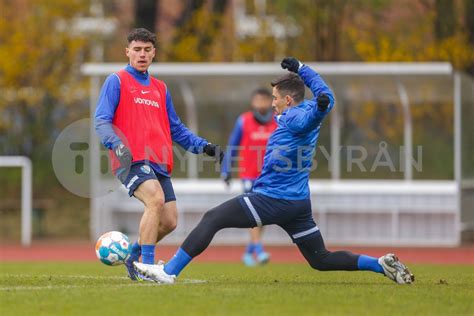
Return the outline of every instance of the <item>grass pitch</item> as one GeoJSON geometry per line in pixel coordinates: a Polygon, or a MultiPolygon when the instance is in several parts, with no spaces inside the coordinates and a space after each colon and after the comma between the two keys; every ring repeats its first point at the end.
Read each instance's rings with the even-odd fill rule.
{"type": "Polygon", "coordinates": [[[239,264],[207,264],[193,263],[181,274],[179,283],[174,285],[162,285],[132,282],[125,278],[125,267],[108,267],[99,263],[0,263],[0,315],[141,315],[246,315],[373,315],[474,315],[474,266],[450,266],[418,265],[410,266],[416,277],[416,282],[410,286],[400,286],[377,274],[366,272],[317,272],[302,264],[271,264],[265,267],[247,268],[239,264]]]}

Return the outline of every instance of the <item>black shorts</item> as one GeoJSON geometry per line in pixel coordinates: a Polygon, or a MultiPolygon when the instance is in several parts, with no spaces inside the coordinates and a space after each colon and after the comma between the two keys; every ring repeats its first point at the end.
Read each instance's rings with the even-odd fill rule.
{"type": "Polygon", "coordinates": [[[261,226],[275,224],[283,228],[291,238],[294,243],[299,243],[320,233],[319,229],[314,220],[312,214],[311,202],[310,199],[300,200],[291,200],[275,199],[259,193],[252,192],[244,194],[239,197],[240,202],[249,217],[255,224],[255,226],[261,226]]]}
{"type": "Polygon", "coordinates": [[[158,180],[163,190],[165,202],[175,201],[176,199],[172,183],[170,177],[161,174],[154,171],[153,168],[146,164],[142,163],[139,163],[132,165],[128,174],[122,173],[117,176],[123,185],[127,188],[129,196],[133,196],[134,193],[140,184],[147,180],[153,179],[154,180],[158,180]]]}

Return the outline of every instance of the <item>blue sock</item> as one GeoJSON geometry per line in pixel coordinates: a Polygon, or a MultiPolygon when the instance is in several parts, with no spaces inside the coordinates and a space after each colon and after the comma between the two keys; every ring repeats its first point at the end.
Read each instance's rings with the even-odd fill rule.
{"type": "Polygon", "coordinates": [[[258,242],[260,243],[255,243],[254,246],[254,251],[257,256],[264,252],[263,246],[262,243],[258,242]]]}
{"type": "Polygon", "coordinates": [[[155,245],[141,245],[142,261],[145,264],[154,264],[155,254],[155,245]]]}
{"type": "Polygon", "coordinates": [[[247,246],[246,251],[247,254],[252,254],[254,250],[255,246],[253,243],[249,243],[247,246]]]}
{"type": "Polygon", "coordinates": [[[180,273],[192,259],[182,248],[179,248],[178,250],[170,261],[165,265],[164,270],[167,274],[172,275],[176,275],[177,277],[180,273]]]}
{"type": "Polygon", "coordinates": [[[133,262],[134,261],[138,261],[139,258],[141,254],[141,246],[137,243],[139,242],[135,242],[132,246],[130,256],[128,260],[133,262]]]}
{"type": "Polygon", "coordinates": [[[376,258],[364,255],[360,255],[358,259],[358,269],[361,270],[371,271],[384,274],[382,266],[378,263],[378,259],[376,258]]]}

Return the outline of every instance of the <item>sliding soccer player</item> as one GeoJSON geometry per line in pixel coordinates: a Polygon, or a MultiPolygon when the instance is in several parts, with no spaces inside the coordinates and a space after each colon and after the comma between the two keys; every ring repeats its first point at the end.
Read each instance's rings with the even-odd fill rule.
{"type": "Polygon", "coordinates": [[[140,272],[158,282],[167,283],[174,283],[176,278],[189,262],[207,248],[216,232],[224,228],[245,228],[275,224],[283,228],[297,246],[312,268],[322,271],[370,271],[381,274],[400,284],[408,284],[414,282],[414,277],[393,253],[377,258],[356,254],[346,251],[330,251],[326,249],[320,230],[313,219],[308,182],[311,165],[322,121],[334,106],[334,94],[317,72],[292,57],[283,59],[281,66],[290,72],[272,82],[273,90],[273,105],[278,126],[270,137],[265,155],[262,173],[257,179],[251,192],[229,200],[207,212],[197,226],[185,240],[172,259],[164,265],[146,265],[135,262],[135,268],[140,272]],[[304,100],[305,85],[309,87],[315,97],[310,100],[304,100]]]}

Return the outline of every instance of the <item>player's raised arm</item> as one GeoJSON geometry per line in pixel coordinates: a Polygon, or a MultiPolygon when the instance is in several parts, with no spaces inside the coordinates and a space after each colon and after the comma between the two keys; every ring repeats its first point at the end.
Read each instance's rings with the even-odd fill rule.
{"type": "Polygon", "coordinates": [[[317,101],[316,100],[319,95],[326,94],[331,100],[334,104],[334,96],[332,91],[320,75],[314,70],[297,59],[293,57],[287,57],[282,60],[281,64],[282,68],[286,69],[290,71],[298,74],[302,79],[307,87],[310,89],[314,96],[313,100],[317,101]]]}
{"type": "Polygon", "coordinates": [[[291,72],[298,74],[305,84],[312,92],[314,97],[308,102],[314,102],[314,104],[309,111],[293,111],[287,118],[287,124],[290,129],[295,132],[304,132],[316,128],[333,107],[334,105],[334,97],[333,93],[329,87],[319,74],[308,66],[302,63],[294,57],[287,57],[282,60],[281,64],[282,68],[286,69],[291,72]]]}

